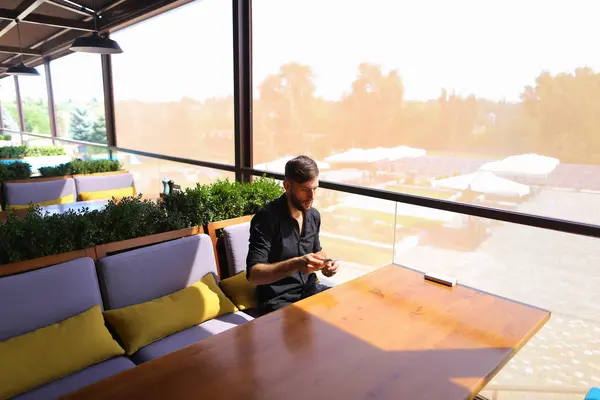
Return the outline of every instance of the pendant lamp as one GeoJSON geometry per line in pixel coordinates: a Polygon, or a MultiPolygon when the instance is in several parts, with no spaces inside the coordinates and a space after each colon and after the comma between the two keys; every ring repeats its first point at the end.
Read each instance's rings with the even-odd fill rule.
{"type": "Polygon", "coordinates": [[[18,35],[19,44],[21,61],[19,64],[9,67],[6,73],[10,75],[29,76],[40,76],[39,72],[35,68],[26,66],[23,61],[22,47],[21,43],[20,32],[20,27],[19,20],[16,20],[17,25],[18,35]]]}
{"type": "Polygon", "coordinates": [[[97,24],[97,15],[94,1],[93,5],[94,9],[94,24],[95,30],[91,36],[77,38],[73,42],[70,48],[72,51],[89,53],[100,54],[116,54],[124,52],[120,47],[117,42],[108,38],[101,37],[98,33],[97,24]]]}

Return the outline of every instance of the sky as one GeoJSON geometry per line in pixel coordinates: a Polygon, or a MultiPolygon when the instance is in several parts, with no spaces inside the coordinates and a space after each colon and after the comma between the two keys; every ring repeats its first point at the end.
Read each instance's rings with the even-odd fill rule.
{"type": "MultiPolygon", "coordinates": [[[[573,71],[576,67],[589,66],[600,72],[600,25],[596,21],[600,11],[600,0],[268,0],[253,0],[253,80],[256,98],[258,84],[270,74],[276,73],[282,64],[296,62],[310,65],[314,72],[318,95],[335,101],[349,91],[359,64],[365,62],[381,65],[384,70],[397,69],[403,79],[406,100],[437,99],[442,88],[461,94],[515,102],[525,86],[533,84],[540,72],[545,70],[554,73],[573,71]]],[[[113,75],[116,100],[176,101],[186,96],[200,100],[233,94],[232,9],[230,0],[201,0],[113,34],[124,50],[123,54],[113,56],[113,75]]],[[[99,55],[79,55],[52,62],[53,80],[58,101],[74,97],[90,97],[90,93],[102,93],[99,55]]],[[[44,83],[21,84],[33,93],[45,89],[44,83]]]]}

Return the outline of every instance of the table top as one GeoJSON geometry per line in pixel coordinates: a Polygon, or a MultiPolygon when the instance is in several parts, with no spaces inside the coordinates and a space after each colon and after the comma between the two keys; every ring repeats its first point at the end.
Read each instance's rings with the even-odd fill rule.
{"type": "Polygon", "coordinates": [[[232,399],[467,399],[475,396],[504,365],[550,318],[549,312],[459,285],[451,288],[424,280],[421,273],[394,264],[375,271],[287,307],[82,389],[66,397],[68,399],[163,398],[192,399],[209,398],[232,399]]]}

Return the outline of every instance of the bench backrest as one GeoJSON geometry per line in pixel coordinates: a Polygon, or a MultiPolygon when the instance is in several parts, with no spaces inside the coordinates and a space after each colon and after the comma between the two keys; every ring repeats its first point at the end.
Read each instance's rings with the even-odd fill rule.
{"type": "Polygon", "coordinates": [[[115,309],[145,302],[161,297],[182,289],[198,281],[208,273],[212,273],[218,281],[216,264],[211,240],[206,234],[200,234],[125,252],[103,258],[98,261],[98,273],[104,302],[106,309],[115,309]]]}
{"type": "Polygon", "coordinates": [[[85,257],[42,269],[0,278],[0,341],[32,331],[59,322],[84,311],[98,304],[102,306],[102,302],[94,262],[91,258],[85,257]]]}
{"type": "Polygon", "coordinates": [[[246,222],[240,224],[228,226],[223,229],[223,238],[225,246],[229,276],[233,276],[246,270],[246,260],[249,248],[250,228],[250,222],[246,222]]]}
{"type": "Polygon", "coordinates": [[[111,173],[92,175],[74,175],[78,195],[85,192],[94,192],[118,189],[122,189],[134,186],[134,179],[132,174],[128,172],[120,173],[122,172],[114,172],[116,173],[111,173]]]}
{"type": "Polygon", "coordinates": [[[73,178],[58,179],[39,181],[34,179],[27,182],[4,182],[4,196],[5,201],[8,206],[15,205],[26,205],[30,203],[38,203],[57,199],[71,195],[73,196],[73,201],[76,201],[77,197],[75,182],[73,178]]]}

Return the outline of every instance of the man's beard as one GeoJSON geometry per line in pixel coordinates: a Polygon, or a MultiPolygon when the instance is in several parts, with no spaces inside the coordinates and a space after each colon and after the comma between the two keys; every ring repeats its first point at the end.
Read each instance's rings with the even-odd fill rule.
{"type": "Polygon", "coordinates": [[[304,212],[308,211],[308,207],[307,209],[298,198],[292,193],[289,194],[290,201],[295,208],[302,212],[304,212]]]}

